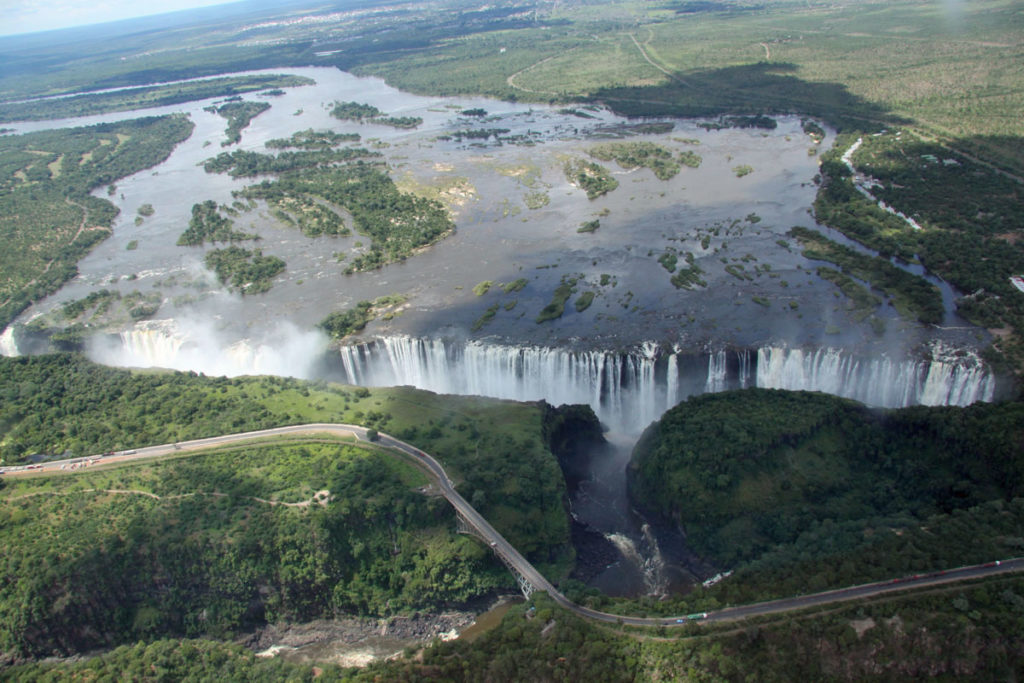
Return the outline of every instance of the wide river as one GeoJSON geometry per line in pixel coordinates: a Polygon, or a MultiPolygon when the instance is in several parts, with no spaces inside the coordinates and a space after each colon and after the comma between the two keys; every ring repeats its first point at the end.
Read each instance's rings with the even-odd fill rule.
{"type": "MultiPolygon", "coordinates": [[[[22,322],[102,287],[160,293],[163,303],[155,318],[173,320],[195,344],[222,349],[241,339],[294,350],[321,343],[306,334],[327,314],[388,293],[409,297],[403,315],[371,325],[365,335],[399,334],[498,339],[510,343],[614,349],[653,340],[667,348],[752,347],[769,343],[855,347],[867,354],[913,349],[928,339],[947,338],[955,347],[964,343],[963,331],[925,328],[899,320],[889,306],[878,311],[887,328],[883,335],[849,319],[834,286],[817,278],[815,268],[783,234],[794,225],[816,227],[809,210],[816,191],[817,148],[794,116],[779,118],[777,129],[704,130],[696,120],[644,119],[668,124],[668,133],[634,134],[635,123],[600,109],[569,110],[472,98],[428,98],[401,93],[375,78],[358,78],[330,67],[276,70],[315,78],[316,86],[289,88],[282,97],[246,96],[273,106],[252,121],[237,148],[266,152],[265,141],[308,128],[360,133],[363,144],[382,152],[399,186],[442,197],[456,217],[456,233],[405,262],[347,277],[336,255],[353,253],[370,241],[363,236],[308,238],[271,218],[264,205],[239,217],[236,228],[260,234],[262,251],[285,259],[287,268],[267,294],[245,297],[225,291],[202,265],[205,249],[174,246],[189,220],[192,204],[208,199],[230,205],[233,192],[255,181],[205,173],[199,164],[223,150],[225,119],[203,110],[212,100],[128,113],[13,125],[20,132],[185,110],[197,127],[163,164],[118,182],[112,199],[122,211],[110,238],[79,263],[80,276],[20,318],[22,322]],[[628,170],[606,161],[620,187],[595,201],[567,181],[563,168],[567,160],[586,158],[591,147],[615,139],[652,142],[674,152],[697,152],[703,161],[664,182],[647,169],[628,170]],[[393,116],[420,116],[424,123],[413,131],[333,119],[328,112],[335,99],[368,103],[393,116]],[[564,276],[578,278],[577,290],[597,295],[588,310],[577,312],[571,299],[562,318],[537,325],[534,320],[564,276]],[[674,249],[681,268],[689,252],[703,271],[704,288],[676,289],[658,257],[674,249]],[[505,128],[530,144],[501,144],[494,141],[442,139],[460,130],[505,128]],[[506,284],[522,277],[529,283],[521,292],[474,294],[473,287],[484,280],[506,284]],[[473,323],[494,304],[501,304],[491,322],[474,332],[473,323]],[[148,202],[156,213],[136,226],[137,209],[148,202]],[[577,233],[583,221],[601,220],[597,232],[577,233]],[[471,107],[488,111],[484,119],[459,115],[471,107]],[[753,170],[741,178],[735,170],[743,165],[753,170]]],[[[219,355],[208,348],[201,357],[214,364],[219,355]]],[[[302,367],[284,368],[294,374],[308,374],[302,367]]]]}

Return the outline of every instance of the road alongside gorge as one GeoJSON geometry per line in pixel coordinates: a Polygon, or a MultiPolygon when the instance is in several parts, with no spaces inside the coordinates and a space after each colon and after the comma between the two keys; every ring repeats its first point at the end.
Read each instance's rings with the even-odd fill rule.
{"type": "MultiPolygon", "coordinates": [[[[605,623],[652,627],[675,627],[691,623],[723,622],[793,611],[833,603],[873,597],[887,593],[910,590],[1024,570],[1024,558],[1016,558],[855,586],[796,597],[720,609],[710,612],[671,617],[638,617],[600,612],[573,603],[559,591],[458,493],[443,467],[434,457],[407,443],[385,434],[378,434],[374,444],[399,452],[414,462],[436,480],[441,493],[487,544],[529,582],[535,590],[547,592],[560,606],[582,617],[605,623]]],[[[43,473],[54,473],[102,464],[117,463],[205,450],[210,448],[283,436],[312,437],[318,435],[348,437],[371,443],[367,429],[356,425],[318,423],[275,428],[121,451],[100,456],[82,457],[23,466],[9,467],[1,471],[7,476],[25,476],[43,473]]]]}

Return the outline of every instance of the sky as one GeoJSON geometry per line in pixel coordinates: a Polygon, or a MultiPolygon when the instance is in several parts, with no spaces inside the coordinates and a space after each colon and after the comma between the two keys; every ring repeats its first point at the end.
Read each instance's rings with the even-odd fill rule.
{"type": "Polygon", "coordinates": [[[93,24],[226,3],[231,0],[0,0],[0,35],[11,35],[93,24]]]}

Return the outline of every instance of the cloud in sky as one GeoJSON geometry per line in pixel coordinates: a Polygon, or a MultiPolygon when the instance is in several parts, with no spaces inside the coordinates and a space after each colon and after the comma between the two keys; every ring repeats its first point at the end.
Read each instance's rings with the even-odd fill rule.
{"type": "Polygon", "coordinates": [[[232,0],[158,0],[154,1],[138,0],[0,0],[0,10],[5,18],[0,24],[0,35],[10,35],[85,25],[226,3],[232,0]]]}

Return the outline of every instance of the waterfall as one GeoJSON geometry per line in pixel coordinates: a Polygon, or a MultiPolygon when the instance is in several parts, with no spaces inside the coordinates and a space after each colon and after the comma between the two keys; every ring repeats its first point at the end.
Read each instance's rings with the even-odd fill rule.
{"type": "Polygon", "coordinates": [[[675,364],[659,363],[656,345],[646,345],[635,352],[624,354],[601,351],[575,351],[546,347],[500,345],[474,341],[455,343],[446,340],[403,337],[387,337],[367,343],[340,348],[341,366],[347,380],[353,383],[374,386],[409,385],[441,393],[488,396],[524,401],[545,400],[552,404],[579,403],[600,407],[598,414],[616,430],[635,431],[634,425],[648,424],[680,399],[679,376],[675,364]],[[672,382],[666,381],[666,369],[673,366],[672,382]]]}
{"type": "Polygon", "coordinates": [[[8,325],[0,335],[0,356],[13,357],[20,355],[16,339],[14,337],[14,325],[8,325]]]}
{"type": "Polygon", "coordinates": [[[809,351],[771,347],[758,349],[756,369],[756,387],[819,391],[849,398],[877,407],[901,407],[911,405],[968,405],[976,401],[992,401],[995,389],[994,378],[975,355],[951,359],[942,348],[933,349],[933,359],[859,358],[838,349],[826,348],[809,351]]]}
{"type": "Polygon", "coordinates": [[[815,391],[851,398],[876,407],[901,407],[911,405],[967,405],[978,400],[992,401],[996,380],[974,354],[955,354],[939,348],[932,349],[931,358],[905,359],[859,357],[840,348],[800,349],[765,347],[755,350],[718,350],[708,353],[689,353],[677,350],[663,351],[651,343],[629,352],[567,350],[562,348],[505,345],[474,340],[460,342],[442,339],[393,336],[340,348],[340,370],[348,382],[372,386],[410,385],[440,393],[487,396],[526,401],[544,399],[553,404],[584,403],[591,405],[601,420],[616,432],[637,433],[670,407],[691,395],[750,386],[815,391]]]}
{"type": "Polygon", "coordinates": [[[751,386],[751,374],[750,351],[747,349],[742,349],[737,352],[739,364],[739,376],[740,388],[747,388],[751,386]]]}
{"type": "Polygon", "coordinates": [[[862,357],[838,348],[800,349],[772,346],[750,349],[699,351],[665,349],[651,342],[626,351],[588,350],[403,336],[383,337],[341,348],[325,357],[323,338],[317,334],[281,327],[272,339],[226,343],[208,331],[193,327],[183,330],[173,321],[148,321],[119,334],[112,345],[97,344],[92,350],[93,359],[112,365],[161,367],[224,375],[271,374],[310,378],[329,378],[367,386],[409,385],[439,393],[486,396],[523,401],[545,400],[552,404],[588,404],[613,431],[636,435],[668,409],[691,395],[748,387],[819,391],[849,398],[877,407],[901,407],[911,405],[967,405],[976,401],[992,401],[996,379],[974,353],[934,345],[923,358],[862,357]]]}
{"type": "Polygon", "coordinates": [[[705,385],[705,393],[719,392],[725,390],[727,379],[727,356],[726,351],[722,350],[708,355],[708,366],[707,379],[705,385]]]}
{"type": "Polygon", "coordinates": [[[185,340],[176,334],[176,329],[168,322],[164,324],[139,325],[120,333],[123,348],[129,356],[126,360],[128,365],[149,366],[177,368],[178,363],[185,340]]]}
{"type": "MultiPolygon", "coordinates": [[[[183,325],[169,319],[141,322],[119,334],[116,339],[94,338],[90,344],[89,353],[94,360],[105,364],[132,367],[156,367],[228,376],[251,375],[276,375],[313,379],[316,375],[314,368],[324,352],[327,340],[318,332],[302,331],[290,325],[281,325],[270,338],[258,340],[243,339],[231,342],[224,341],[209,325],[194,324],[183,325]]],[[[353,374],[359,369],[352,367],[353,374]]],[[[351,378],[359,375],[347,374],[351,378]]]]}

